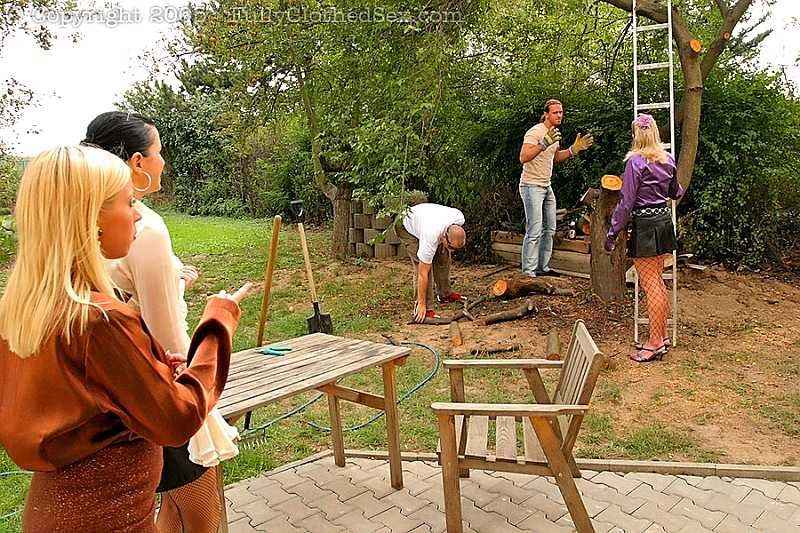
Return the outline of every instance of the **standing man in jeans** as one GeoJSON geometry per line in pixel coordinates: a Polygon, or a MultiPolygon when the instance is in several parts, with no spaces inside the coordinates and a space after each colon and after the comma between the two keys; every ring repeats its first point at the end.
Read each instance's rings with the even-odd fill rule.
{"type": "Polygon", "coordinates": [[[552,99],[546,102],[540,122],[526,132],[520,154],[520,161],[523,166],[519,188],[526,216],[526,231],[523,243],[521,263],[522,272],[530,276],[558,276],[559,274],[549,269],[553,246],[553,237],[556,227],[556,200],[551,184],[552,171],[554,162],[559,163],[589,148],[594,141],[590,133],[585,136],[578,134],[573,144],[567,149],[560,150],[561,133],[558,128],[561,124],[563,117],[563,108],[560,101],[552,99]]]}
{"type": "Polygon", "coordinates": [[[452,291],[449,278],[449,272],[452,252],[465,246],[466,236],[463,226],[465,220],[461,210],[432,203],[421,203],[410,208],[402,221],[398,221],[395,227],[398,237],[403,244],[415,268],[415,298],[414,321],[423,322],[425,318],[439,318],[432,306],[433,302],[433,286],[435,282],[439,302],[445,303],[465,300],[462,296],[452,291]]]}

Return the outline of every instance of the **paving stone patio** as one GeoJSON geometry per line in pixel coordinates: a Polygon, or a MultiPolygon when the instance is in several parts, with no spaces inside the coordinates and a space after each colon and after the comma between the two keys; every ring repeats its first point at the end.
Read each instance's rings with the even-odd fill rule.
{"type": "MultiPolygon", "coordinates": [[[[231,485],[226,489],[230,533],[267,532],[438,533],[446,530],[440,469],[433,461],[403,461],[405,487],[397,492],[390,487],[388,462],[384,460],[348,458],[345,468],[335,467],[331,455],[231,485]]],[[[800,483],[741,478],[603,472],[583,471],[584,478],[577,482],[597,532],[655,533],[660,532],[713,532],[732,533],[763,532],[800,533],[800,483]]],[[[574,532],[569,515],[556,485],[549,478],[477,470],[461,482],[465,532],[496,533],[528,531],[539,532],[574,532]]]]}

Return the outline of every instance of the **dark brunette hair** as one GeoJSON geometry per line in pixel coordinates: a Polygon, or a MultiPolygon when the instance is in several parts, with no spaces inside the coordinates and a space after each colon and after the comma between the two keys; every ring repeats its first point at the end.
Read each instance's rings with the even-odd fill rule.
{"type": "Polygon", "coordinates": [[[156,128],[153,120],[141,114],[132,112],[112,111],[103,113],[94,118],[87,127],[86,136],[81,144],[101,148],[114,154],[126,161],[138,152],[145,156],[154,139],[154,135],[150,128],[156,128]]]}

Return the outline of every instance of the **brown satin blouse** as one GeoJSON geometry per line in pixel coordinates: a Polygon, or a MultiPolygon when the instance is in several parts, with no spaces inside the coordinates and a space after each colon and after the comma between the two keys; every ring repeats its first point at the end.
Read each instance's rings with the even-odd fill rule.
{"type": "Polygon", "coordinates": [[[227,378],[231,349],[231,338],[239,319],[240,309],[233,301],[215,299],[210,301],[195,333],[190,351],[194,356],[188,368],[174,380],[163,349],[149,333],[139,314],[121,302],[94,293],[92,299],[105,310],[105,316],[93,308],[86,330],[67,344],[59,335],[49,339],[37,354],[23,359],[11,352],[6,341],[0,338],[0,443],[14,462],[23,468],[35,471],[53,471],[85,458],[114,443],[142,438],[160,445],[179,446],[185,443],[199,428],[221,393],[227,378]]]}

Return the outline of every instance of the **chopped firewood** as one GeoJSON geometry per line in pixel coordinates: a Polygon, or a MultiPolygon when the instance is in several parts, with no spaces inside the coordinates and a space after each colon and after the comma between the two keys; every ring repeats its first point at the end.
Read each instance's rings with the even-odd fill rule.
{"type": "Polygon", "coordinates": [[[482,320],[483,325],[489,325],[501,322],[515,320],[523,318],[528,315],[537,313],[538,311],[532,300],[526,300],[523,304],[504,311],[499,312],[489,315],[482,320]]]}
{"type": "Polygon", "coordinates": [[[522,345],[518,343],[513,343],[511,344],[490,345],[484,346],[478,346],[474,347],[470,350],[470,354],[478,356],[485,354],[491,354],[509,352],[521,350],[522,345]]]}
{"type": "Polygon", "coordinates": [[[570,296],[574,294],[573,290],[557,287],[552,281],[528,276],[516,276],[511,278],[497,280],[491,287],[491,293],[497,297],[514,298],[533,293],[552,295],[565,295],[570,296]]]}
{"type": "Polygon", "coordinates": [[[547,337],[547,348],[545,358],[549,360],[561,360],[561,346],[559,336],[557,330],[552,330],[547,337]]]}
{"type": "Polygon", "coordinates": [[[464,344],[463,337],[460,327],[457,321],[452,321],[450,324],[450,341],[453,346],[460,346],[464,344]]]}

